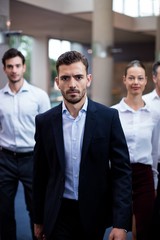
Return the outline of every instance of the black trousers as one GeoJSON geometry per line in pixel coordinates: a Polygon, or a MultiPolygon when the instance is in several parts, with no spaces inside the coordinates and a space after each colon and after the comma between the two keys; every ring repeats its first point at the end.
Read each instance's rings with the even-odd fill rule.
{"type": "Polygon", "coordinates": [[[34,239],[33,229],[32,214],[32,184],[33,162],[33,158],[31,154],[17,155],[7,152],[1,150],[0,153],[0,240],[17,240],[16,233],[16,227],[15,212],[14,203],[19,181],[21,181],[24,189],[24,194],[26,206],[30,219],[32,234],[34,239]]]}
{"type": "Polygon", "coordinates": [[[103,234],[101,237],[94,234],[89,235],[84,229],[81,220],[80,221],[79,208],[78,201],[67,199],[63,198],[62,203],[58,217],[54,230],[53,234],[52,234],[51,238],[47,239],[48,240],[103,240],[103,234]]]}
{"type": "Polygon", "coordinates": [[[160,239],[160,162],[158,165],[158,173],[159,171],[158,179],[157,194],[155,201],[154,209],[153,218],[153,222],[152,229],[153,239],[160,239]]]}

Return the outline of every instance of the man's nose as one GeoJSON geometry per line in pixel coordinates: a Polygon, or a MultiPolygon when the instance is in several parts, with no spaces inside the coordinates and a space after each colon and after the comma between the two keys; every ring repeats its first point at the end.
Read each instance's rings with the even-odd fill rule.
{"type": "Polygon", "coordinates": [[[12,67],[12,72],[16,72],[17,71],[17,67],[15,66],[12,67]]]}
{"type": "Polygon", "coordinates": [[[76,85],[76,81],[73,76],[72,78],[71,76],[69,83],[70,88],[71,87],[75,87],[76,85]]]}

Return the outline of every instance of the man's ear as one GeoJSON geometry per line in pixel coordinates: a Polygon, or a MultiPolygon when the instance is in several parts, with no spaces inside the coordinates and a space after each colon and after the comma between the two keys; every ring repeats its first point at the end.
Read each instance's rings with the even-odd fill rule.
{"type": "Polygon", "coordinates": [[[58,77],[55,77],[55,81],[58,86],[58,77]]]}
{"type": "Polygon", "coordinates": [[[27,72],[26,71],[26,64],[24,64],[23,67],[23,73],[27,72]]]}
{"type": "Polygon", "coordinates": [[[55,82],[58,88],[59,88],[59,80],[58,76],[56,77],[55,78],[55,82]]]}
{"type": "Polygon", "coordinates": [[[153,76],[153,82],[156,83],[157,83],[157,78],[154,74],[153,76]]]}
{"type": "Polygon", "coordinates": [[[87,87],[90,87],[92,80],[92,76],[93,75],[89,74],[87,76],[87,87]]]}

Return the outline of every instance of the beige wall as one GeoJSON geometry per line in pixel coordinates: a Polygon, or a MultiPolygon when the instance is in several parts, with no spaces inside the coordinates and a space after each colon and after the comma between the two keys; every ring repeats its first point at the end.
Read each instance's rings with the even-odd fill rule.
{"type": "Polygon", "coordinates": [[[79,0],[81,1],[73,0],[33,0],[18,0],[21,2],[27,3],[35,6],[42,7],[42,8],[54,11],[57,11],[63,13],[68,13],[85,12],[92,12],[93,10],[93,0],[79,0]]]}

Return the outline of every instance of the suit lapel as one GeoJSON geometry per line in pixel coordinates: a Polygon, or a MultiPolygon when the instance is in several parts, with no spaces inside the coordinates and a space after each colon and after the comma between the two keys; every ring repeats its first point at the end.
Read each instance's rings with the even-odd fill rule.
{"type": "Polygon", "coordinates": [[[62,104],[60,104],[55,110],[53,120],[53,130],[54,138],[55,142],[58,155],[58,157],[60,161],[61,166],[64,172],[65,168],[65,163],[64,146],[63,134],[62,121],[62,104]]]}
{"type": "Polygon", "coordinates": [[[85,127],[84,134],[82,150],[81,163],[82,165],[83,163],[83,159],[85,159],[85,156],[87,152],[89,145],[95,131],[94,130],[96,127],[96,109],[94,104],[93,101],[89,100],[88,102],[88,106],[87,111],[85,127]]]}

